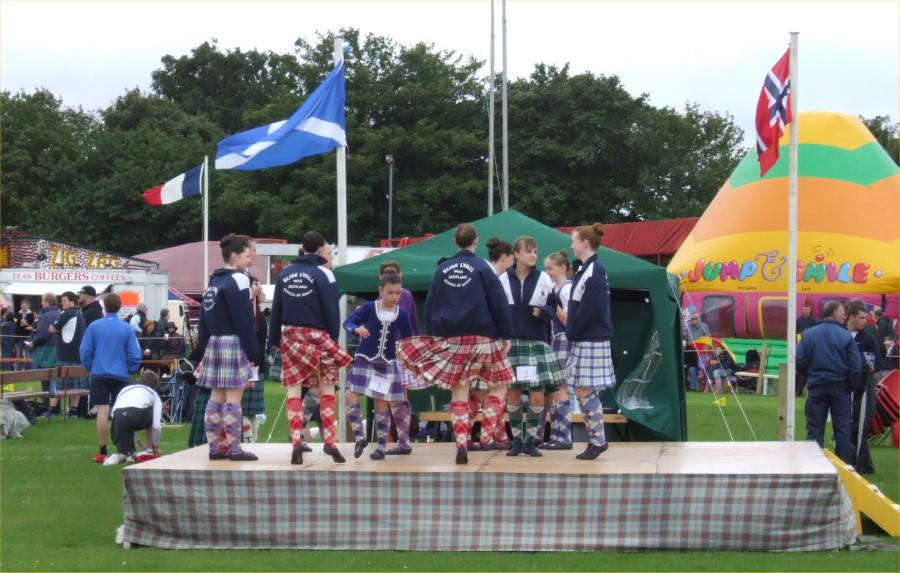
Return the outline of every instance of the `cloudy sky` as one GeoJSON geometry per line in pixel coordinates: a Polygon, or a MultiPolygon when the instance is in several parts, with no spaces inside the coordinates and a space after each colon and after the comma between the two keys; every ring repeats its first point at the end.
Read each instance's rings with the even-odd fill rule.
{"type": "MultiPolygon", "coordinates": [[[[889,115],[896,121],[900,115],[900,6],[897,1],[697,1],[591,1],[561,2],[510,0],[507,5],[509,75],[515,77],[528,76],[535,63],[571,64],[572,71],[618,75],[631,94],[650,93],[652,104],[682,108],[685,102],[697,102],[702,109],[730,113],[746,132],[752,132],[753,114],[764,74],[788,46],[788,31],[800,31],[799,94],[801,110],[830,110],[866,116],[889,115]]],[[[105,107],[128,88],[149,89],[151,72],[159,67],[162,55],[182,56],[204,41],[216,38],[220,47],[290,52],[297,37],[314,40],[316,33],[350,26],[406,44],[423,41],[486,61],[489,57],[490,7],[489,0],[431,1],[302,2],[196,1],[111,2],[3,0],[0,5],[0,88],[13,92],[44,87],[61,96],[66,105],[92,110],[105,107]]],[[[500,0],[496,0],[497,70],[500,65],[500,0]]]]}

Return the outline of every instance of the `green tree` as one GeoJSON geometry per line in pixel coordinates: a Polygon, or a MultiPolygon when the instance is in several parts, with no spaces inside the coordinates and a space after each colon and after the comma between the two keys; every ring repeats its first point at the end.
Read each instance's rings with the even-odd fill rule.
{"type": "Polygon", "coordinates": [[[1,181],[4,225],[19,225],[34,233],[54,237],[62,237],[64,233],[77,228],[78,221],[89,214],[89,210],[72,209],[71,198],[88,184],[84,170],[99,124],[96,117],[82,111],[64,108],[61,100],[43,88],[29,94],[22,92],[12,95],[8,92],[0,93],[0,122],[4,134],[0,141],[2,158],[1,181]]]}
{"type": "Polygon", "coordinates": [[[892,124],[890,116],[876,116],[870,119],[860,116],[860,118],[876,139],[888,153],[894,162],[900,164],[900,147],[898,147],[898,125],[895,121],[892,124]]]}

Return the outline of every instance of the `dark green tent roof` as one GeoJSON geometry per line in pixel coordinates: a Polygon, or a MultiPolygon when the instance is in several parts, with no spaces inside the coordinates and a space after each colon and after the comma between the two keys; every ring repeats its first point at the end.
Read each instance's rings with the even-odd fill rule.
{"type": "MultiPolygon", "coordinates": [[[[399,262],[403,273],[404,287],[414,291],[425,291],[429,288],[439,259],[453,255],[458,249],[454,243],[454,228],[419,243],[352,264],[336,268],[335,273],[341,291],[345,293],[363,293],[377,291],[379,264],[390,260],[399,262]]],[[[472,224],[478,229],[479,238],[478,255],[487,258],[487,250],[485,244],[490,237],[497,237],[511,243],[520,236],[527,235],[536,239],[541,257],[553,251],[566,250],[572,258],[570,236],[526,216],[514,210],[508,210],[499,214],[476,221],[472,224]]],[[[626,254],[602,247],[597,256],[606,269],[612,288],[646,288],[647,283],[655,277],[665,280],[665,269],[626,254]]]]}
{"type": "MultiPolygon", "coordinates": [[[[597,256],[607,272],[612,291],[613,347],[617,381],[616,389],[602,394],[603,405],[616,405],[629,418],[628,439],[655,439],[686,440],[681,342],[676,299],[677,285],[672,289],[665,269],[623,253],[602,247],[597,256]]],[[[361,294],[377,292],[380,263],[391,260],[399,262],[402,270],[404,287],[413,291],[428,291],[439,259],[453,255],[458,249],[453,242],[454,228],[420,243],[335,269],[340,292],[361,294]]],[[[527,235],[537,240],[540,258],[553,251],[568,250],[571,258],[571,237],[512,209],[474,222],[479,238],[478,255],[487,258],[485,244],[490,237],[498,237],[511,243],[520,236],[527,235]]]]}

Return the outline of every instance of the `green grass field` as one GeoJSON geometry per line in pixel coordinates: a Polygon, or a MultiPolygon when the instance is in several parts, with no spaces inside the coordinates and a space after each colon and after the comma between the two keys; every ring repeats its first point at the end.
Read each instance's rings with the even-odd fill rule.
{"type": "MultiPolygon", "coordinates": [[[[148,548],[125,550],[114,544],[114,531],[122,521],[122,490],[121,467],[103,467],[90,461],[96,450],[93,421],[80,420],[64,422],[56,417],[50,425],[43,420],[26,432],[25,439],[0,441],[0,571],[445,571],[898,571],[898,553],[836,551],[804,553],[684,552],[511,553],[426,553],[369,551],[167,551],[148,548]]],[[[688,395],[689,438],[693,441],[717,441],[729,439],[721,416],[710,394],[688,395]]],[[[777,439],[775,397],[742,396],[741,400],[760,440],[777,439]]],[[[891,499],[898,500],[898,450],[880,446],[873,453],[878,474],[871,479],[891,499]]],[[[736,440],[751,440],[751,434],[730,395],[724,410],[736,440]]],[[[188,426],[164,428],[163,450],[170,453],[186,447],[188,426]]],[[[284,394],[276,384],[267,385],[268,422],[261,432],[266,437],[284,394]]],[[[797,436],[804,436],[803,400],[797,403],[797,436]]],[[[283,416],[272,441],[286,441],[288,434],[283,416]]],[[[870,523],[866,530],[878,531],[870,523]]]]}

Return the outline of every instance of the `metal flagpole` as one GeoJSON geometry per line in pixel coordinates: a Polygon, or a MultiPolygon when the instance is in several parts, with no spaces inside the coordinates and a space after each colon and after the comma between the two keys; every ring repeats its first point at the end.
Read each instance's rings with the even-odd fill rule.
{"type": "Polygon", "coordinates": [[[203,268],[203,279],[201,285],[201,291],[205,291],[209,277],[208,244],[209,237],[208,234],[208,215],[209,211],[208,188],[208,170],[209,164],[208,159],[208,155],[204,156],[203,173],[203,199],[202,203],[203,219],[203,236],[202,240],[203,268]]]}
{"type": "Polygon", "coordinates": [[[797,224],[798,202],[797,192],[798,186],[798,127],[799,117],[798,96],[798,32],[790,32],[789,72],[790,100],[792,119],[790,124],[789,163],[789,224],[788,237],[789,241],[788,262],[788,324],[787,332],[788,344],[786,393],[787,397],[787,406],[785,414],[785,441],[793,441],[795,434],[795,391],[796,369],[796,348],[797,342],[796,331],[798,233],[797,224]]]}
{"type": "MultiPolygon", "coordinates": [[[[338,266],[345,264],[347,260],[348,241],[347,236],[347,200],[346,177],[346,151],[344,147],[338,145],[336,157],[337,203],[338,243],[338,266]]],[[[346,377],[345,369],[340,369],[340,383],[337,392],[338,422],[338,440],[342,442],[346,441],[346,420],[344,398],[344,388],[346,377]]],[[[343,59],[343,37],[335,37],[333,56],[335,66],[339,65],[343,59]]],[[[341,325],[345,321],[347,312],[347,296],[341,296],[339,305],[341,325]]],[[[339,342],[343,348],[347,348],[346,332],[341,327],[339,342]]]]}
{"type": "Polygon", "coordinates": [[[494,215],[494,176],[495,154],[494,133],[495,121],[494,117],[495,103],[495,19],[494,0],[490,1],[491,12],[490,25],[491,25],[490,38],[490,70],[489,101],[489,142],[488,175],[488,216],[494,215]]]}
{"type": "Polygon", "coordinates": [[[508,158],[508,118],[507,65],[506,0],[502,0],[502,56],[503,64],[502,87],[502,141],[503,169],[502,190],[502,208],[505,212],[509,207],[509,201],[508,178],[509,173],[508,158]]]}

